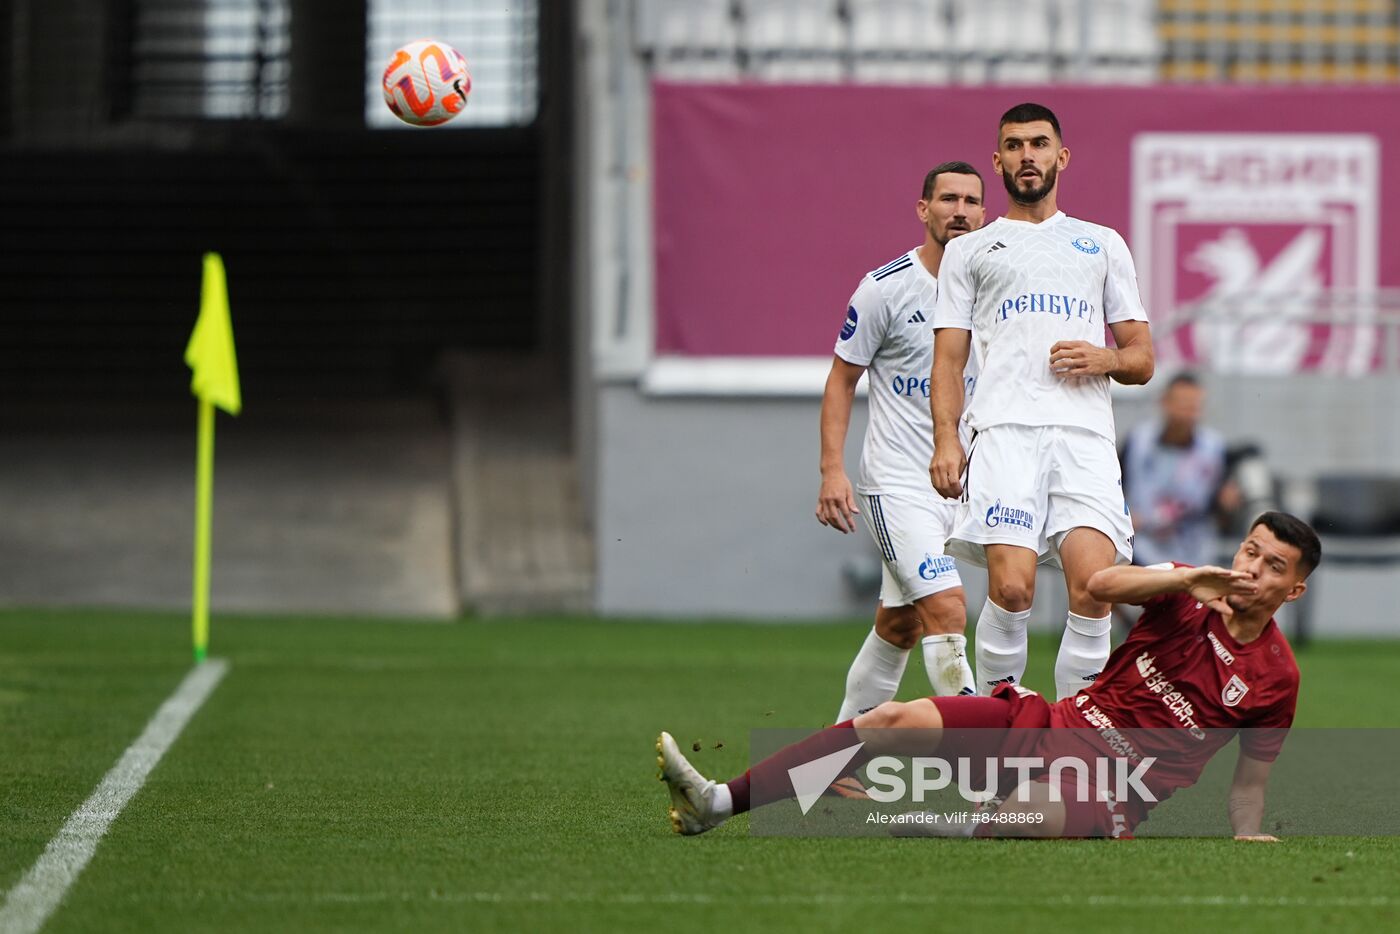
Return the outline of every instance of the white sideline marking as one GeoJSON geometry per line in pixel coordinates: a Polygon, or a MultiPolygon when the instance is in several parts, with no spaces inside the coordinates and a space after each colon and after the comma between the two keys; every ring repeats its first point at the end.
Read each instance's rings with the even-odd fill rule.
{"type": "Polygon", "coordinates": [[[194,668],[150,720],[142,734],[130,745],[87,800],[70,817],[26,875],[10,890],[0,911],[0,934],[34,934],[42,927],[92,857],[99,842],[108,829],[225,674],[229,665],[222,659],[210,659],[194,668]]]}

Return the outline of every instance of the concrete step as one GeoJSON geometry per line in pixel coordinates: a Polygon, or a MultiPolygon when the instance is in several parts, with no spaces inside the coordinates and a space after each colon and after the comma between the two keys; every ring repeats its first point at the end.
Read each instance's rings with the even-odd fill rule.
{"type": "MultiPolygon", "coordinates": [[[[454,618],[457,598],[452,552],[448,432],[430,399],[303,408],[247,409],[238,419],[217,416],[211,590],[212,611],[283,612],[454,618]]],[[[7,433],[0,440],[0,602],[9,605],[83,605],[181,609],[191,606],[196,411],[191,400],[184,429],[63,427],[7,433]]]]}
{"type": "Polygon", "coordinates": [[[536,359],[496,354],[453,357],[447,364],[452,431],[452,471],[456,521],[459,596],[464,609],[482,615],[505,615],[529,612],[584,612],[592,609],[594,581],[593,546],[579,498],[577,470],[571,447],[568,401],[561,376],[536,359]]]}

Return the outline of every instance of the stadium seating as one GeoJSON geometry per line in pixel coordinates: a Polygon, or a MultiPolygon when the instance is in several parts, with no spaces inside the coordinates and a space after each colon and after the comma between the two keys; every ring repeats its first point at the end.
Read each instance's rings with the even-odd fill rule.
{"type": "MultiPolygon", "coordinates": [[[[1327,473],[1317,479],[1316,504],[1313,521],[1320,534],[1355,539],[1400,536],[1400,477],[1370,474],[1327,473]]],[[[1400,559],[1400,541],[1391,550],[1400,559]]]]}
{"type": "Polygon", "coordinates": [[[1050,0],[955,0],[952,4],[954,19],[953,43],[963,61],[957,75],[965,83],[1011,83],[1048,81],[1052,76],[1051,42],[1052,8],[1050,0]]]}
{"type": "Polygon", "coordinates": [[[1156,80],[1160,47],[1153,6],[1133,0],[1060,0],[1054,31],[1054,53],[1063,73],[1078,80],[1107,83],[1147,83],[1156,80]]]}
{"type": "Polygon", "coordinates": [[[846,77],[849,48],[849,40],[838,0],[741,0],[738,4],[741,21],[741,43],[748,53],[752,73],[761,78],[778,81],[836,81],[846,77]]]}
{"type": "Polygon", "coordinates": [[[657,77],[684,80],[733,80],[739,76],[738,33],[730,0],[654,0],[635,5],[634,32],[639,51],[650,58],[657,77]]]}
{"type": "Polygon", "coordinates": [[[1400,81],[1400,32],[1390,0],[1333,0],[1319,5],[1293,0],[989,0],[640,0],[634,4],[636,42],[659,76],[671,79],[932,83],[1079,81],[1102,83],[1143,83],[1157,80],[1330,81],[1400,81]]]}
{"type": "Polygon", "coordinates": [[[1331,0],[1325,3],[1307,3],[1300,0],[1261,0],[1204,5],[1197,0],[1160,0],[1155,4],[1162,16],[1158,30],[1165,52],[1160,76],[1169,80],[1210,81],[1214,80],[1288,82],[1309,81],[1364,82],[1400,80],[1400,32],[1395,23],[1395,4],[1389,0],[1331,0]]]}
{"type": "Polygon", "coordinates": [[[953,50],[946,6],[941,0],[848,0],[847,7],[851,32],[853,78],[859,82],[882,83],[944,83],[950,79],[953,50]]]}

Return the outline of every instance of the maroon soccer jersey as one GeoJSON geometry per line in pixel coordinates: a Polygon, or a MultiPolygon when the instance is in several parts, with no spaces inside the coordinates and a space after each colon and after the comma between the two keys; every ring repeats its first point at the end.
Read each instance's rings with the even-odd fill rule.
{"type": "Polygon", "coordinates": [[[1160,800],[1196,781],[1210,758],[1242,729],[1261,731],[1240,734],[1241,750],[1251,758],[1272,762],[1278,754],[1296,708],[1299,673],[1292,651],[1275,621],[1270,620],[1258,638],[1244,646],[1233,640],[1219,614],[1183,592],[1156,597],[1146,602],[1142,616],[1122,645],[1112,653],[1104,670],[1089,688],[1052,706],[1051,725],[1094,729],[1095,746],[1114,755],[1122,755],[1124,737],[1135,754],[1159,757],[1144,782],[1160,800]]]}

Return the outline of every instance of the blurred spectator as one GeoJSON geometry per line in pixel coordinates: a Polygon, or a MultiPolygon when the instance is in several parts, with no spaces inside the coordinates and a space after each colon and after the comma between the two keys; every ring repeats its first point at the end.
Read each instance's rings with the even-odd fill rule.
{"type": "Polygon", "coordinates": [[[1145,565],[1174,561],[1197,565],[1217,563],[1216,515],[1236,513],[1242,505],[1240,489],[1227,474],[1227,450],[1221,434],[1200,424],[1205,392],[1195,376],[1182,372],[1169,381],[1160,401],[1161,415],[1131,430],[1120,453],[1126,501],[1130,508],[1135,529],[1134,564],[1145,565]]]}

